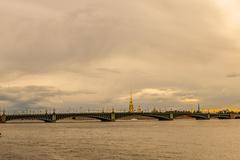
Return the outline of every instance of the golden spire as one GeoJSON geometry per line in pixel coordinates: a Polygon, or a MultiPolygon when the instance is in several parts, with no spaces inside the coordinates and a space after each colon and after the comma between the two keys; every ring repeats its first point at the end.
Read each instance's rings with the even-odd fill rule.
{"type": "Polygon", "coordinates": [[[129,108],[129,112],[132,112],[130,113],[134,112],[134,107],[133,103],[132,90],[130,93],[130,97],[129,108]]]}

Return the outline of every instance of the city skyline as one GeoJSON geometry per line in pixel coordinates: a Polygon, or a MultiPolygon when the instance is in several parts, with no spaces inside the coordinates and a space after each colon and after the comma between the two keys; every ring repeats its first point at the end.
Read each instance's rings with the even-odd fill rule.
{"type": "Polygon", "coordinates": [[[71,0],[67,1],[63,0],[42,1],[32,0],[1,0],[0,5],[0,16],[1,20],[0,33],[0,107],[9,110],[21,110],[59,107],[58,109],[82,106],[85,110],[89,108],[92,110],[97,109],[101,106],[124,106],[128,109],[129,95],[131,89],[137,106],[185,106],[193,109],[198,103],[205,107],[217,107],[240,106],[240,87],[239,83],[240,73],[238,66],[240,58],[240,47],[239,30],[240,24],[239,9],[240,3],[235,0],[228,1],[222,0],[205,1],[191,0],[184,0],[180,2],[159,0],[148,0],[125,2],[125,3],[107,0],[97,1],[71,0]]]}

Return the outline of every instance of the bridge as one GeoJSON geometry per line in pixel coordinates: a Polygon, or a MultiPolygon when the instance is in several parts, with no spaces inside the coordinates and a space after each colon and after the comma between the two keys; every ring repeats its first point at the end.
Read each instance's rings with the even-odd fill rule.
{"type": "Polygon", "coordinates": [[[197,119],[198,120],[208,120],[212,118],[225,119],[240,119],[240,114],[226,113],[203,113],[197,112],[193,113],[189,112],[122,112],[100,113],[55,113],[55,112],[48,114],[49,113],[41,114],[6,114],[4,111],[3,113],[0,117],[0,123],[3,123],[14,120],[40,120],[46,122],[55,122],[59,120],[70,118],[75,119],[79,117],[83,117],[96,119],[107,122],[115,121],[123,118],[130,117],[140,117],[138,116],[155,118],[155,119],[168,121],[169,120],[173,120],[177,118],[182,116],[186,116],[197,119]]]}

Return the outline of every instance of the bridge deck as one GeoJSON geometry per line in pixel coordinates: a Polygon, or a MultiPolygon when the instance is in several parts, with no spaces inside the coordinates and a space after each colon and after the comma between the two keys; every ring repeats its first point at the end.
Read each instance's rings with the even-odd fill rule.
{"type": "Polygon", "coordinates": [[[0,116],[0,124],[2,121],[2,123],[13,120],[41,120],[47,122],[55,122],[58,120],[69,118],[84,117],[97,119],[103,121],[113,121],[126,117],[133,116],[131,117],[138,116],[149,117],[154,118],[160,120],[172,120],[178,117],[182,116],[186,116],[191,117],[197,119],[203,119],[201,120],[213,118],[226,119],[235,119],[240,118],[240,114],[226,114],[206,113],[201,113],[181,112],[163,112],[165,113],[159,112],[132,112],[134,113],[126,112],[113,112],[111,113],[62,113],[42,114],[16,114],[8,115],[4,114],[0,116]]]}

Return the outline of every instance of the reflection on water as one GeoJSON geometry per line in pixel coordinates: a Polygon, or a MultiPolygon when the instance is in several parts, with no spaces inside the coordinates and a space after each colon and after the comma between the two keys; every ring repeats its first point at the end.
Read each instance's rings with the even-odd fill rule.
{"type": "Polygon", "coordinates": [[[156,121],[146,120],[144,121],[129,121],[107,122],[95,122],[59,123],[52,124],[44,123],[16,123],[0,124],[0,131],[3,135],[0,138],[0,160],[14,159],[19,160],[47,160],[77,160],[81,159],[86,160],[108,159],[135,160],[153,160],[157,159],[166,160],[200,160],[204,159],[213,160],[224,160],[228,159],[235,160],[240,160],[240,154],[239,150],[240,142],[240,120],[211,120],[207,121],[187,120],[163,121],[156,121]]]}

